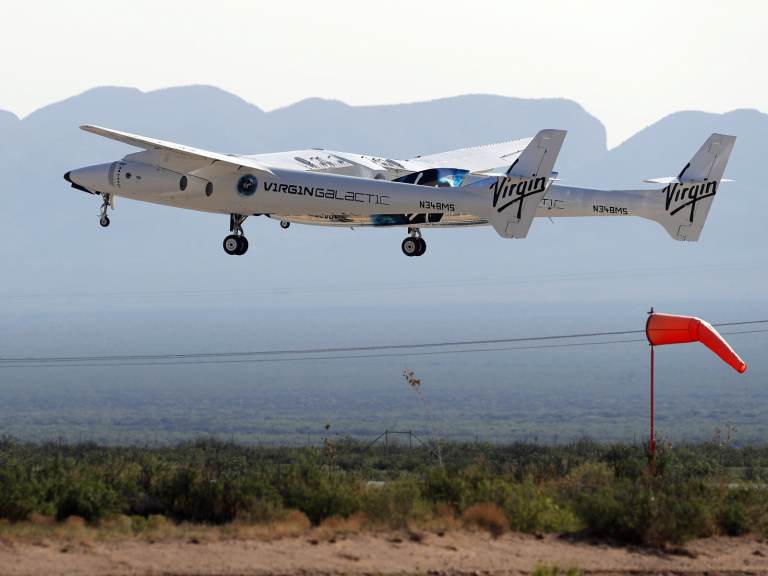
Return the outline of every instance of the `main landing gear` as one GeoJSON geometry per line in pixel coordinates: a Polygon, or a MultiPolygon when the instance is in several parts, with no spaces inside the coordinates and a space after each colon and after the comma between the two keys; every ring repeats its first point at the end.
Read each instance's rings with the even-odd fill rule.
{"type": "Polygon", "coordinates": [[[107,214],[107,210],[111,203],[111,195],[106,193],[101,193],[103,200],[100,210],[100,217],[99,222],[101,226],[107,228],[110,224],[110,220],[107,214]]]}
{"type": "Polygon", "coordinates": [[[230,214],[230,230],[231,234],[226,237],[223,242],[223,247],[226,253],[232,255],[242,255],[246,253],[249,245],[242,228],[243,223],[247,217],[239,214],[230,214]]]}
{"type": "Polygon", "coordinates": [[[425,241],[422,237],[419,228],[408,228],[409,235],[402,243],[401,247],[404,254],[409,257],[422,256],[426,251],[427,246],[425,241]]]}

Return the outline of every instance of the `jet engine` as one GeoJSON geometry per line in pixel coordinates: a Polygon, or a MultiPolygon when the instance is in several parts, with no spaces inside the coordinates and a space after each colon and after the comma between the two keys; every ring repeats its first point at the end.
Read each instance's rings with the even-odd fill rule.
{"type": "Polygon", "coordinates": [[[211,196],[213,192],[213,184],[208,180],[191,175],[175,172],[155,165],[123,160],[89,167],[69,172],[66,177],[69,181],[92,192],[112,193],[129,197],[170,196],[182,194],[187,197],[211,196]]]}

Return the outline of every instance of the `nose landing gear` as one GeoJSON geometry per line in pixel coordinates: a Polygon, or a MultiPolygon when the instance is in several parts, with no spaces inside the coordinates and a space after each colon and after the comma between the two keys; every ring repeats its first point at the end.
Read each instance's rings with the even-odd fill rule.
{"type": "Polygon", "coordinates": [[[226,237],[223,242],[223,247],[226,253],[230,255],[242,255],[246,253],[249,245],[242,228],[243,223],[247,217],[239,214],[230,214],[230,230],[231,234],[226,237]]]}
{"type": "Polygon", "coordinates": [[[422,256],[426,251],[427,246],[426,241],[422,238],[420,230],[417,228],[408,228],[409,236],[402,242],[401,247],[404,254],[409,257],[422,256]]]}
{"type": "Polygon", "coordinates": [[[111,205],[114,209],[112,198],[111,195],[106,193],[101,193],[103,200],[100,210],[100,217],[99,222],[101,226],[107,228],[110,224],[110,220],[107,214],[107,210],[111,205]]]}

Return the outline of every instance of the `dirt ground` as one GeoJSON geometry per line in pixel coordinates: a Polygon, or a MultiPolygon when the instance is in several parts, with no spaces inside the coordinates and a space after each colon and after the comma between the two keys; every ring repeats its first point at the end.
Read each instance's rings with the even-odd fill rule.
{"type": "Polygon", "coordinates": [[[0,575],[231,575],[346,574],[355,575],[386,574],[528,574],[537,566],[577,567],[586,574],[709,574],[768,574],[768,541],[751,538],[715,538],[696,541],[676,550],[664,551],[612,546],[606,543],[568,540],[554,536],[538,537],[508,533],[495,540],[485,533],[459,531],[443,534],[361,534],[320,541],[309,536],[284,538],[272,541],[248,540],[225,540],[213,542],[181,541],[152,542],[135,539],[70,543],[45,540],[34,542],[0,542],[0,575]]]}

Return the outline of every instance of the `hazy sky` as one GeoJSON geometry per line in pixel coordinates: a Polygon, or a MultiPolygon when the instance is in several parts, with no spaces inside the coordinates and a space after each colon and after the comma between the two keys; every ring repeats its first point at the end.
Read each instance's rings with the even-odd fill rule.
{"type": "Polygon", "coordinates": [[[99,85],[135,86],[143,90],[186,84],[213,84],[268,110],[311,96],[339,99],[351,104],[395,103],[470,93],[490,93],[523,97],[566,97],[577,101],[606,124],[611,146],[664,115],[684,108],[723,112],[742,106],[768,110],[768,81],[762,66],[768,47],[764,26],[768,16],[768,3],[759,1],[557,1],[400,1],[376,2],[324,0],[320,2],[207,0],[54,1],[14,0],[3,3],[3,23],[0,44],[2,79],[0,106],[22,116],[44,105],[99,85]]]}

